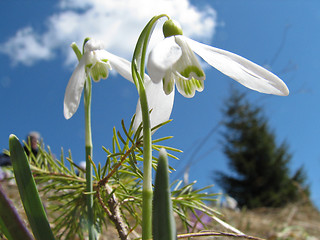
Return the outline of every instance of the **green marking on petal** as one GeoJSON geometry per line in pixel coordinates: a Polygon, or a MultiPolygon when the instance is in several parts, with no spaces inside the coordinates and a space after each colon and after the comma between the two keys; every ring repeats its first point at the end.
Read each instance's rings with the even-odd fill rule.
{"type": "Polygon", "coordinates": [[[193,89],[190,83],[192,82],[190,81],[182,80],[184,86],[185,92],[188,94],[186,95],[191,95],[193,89]]]}
{"type": "Polygon", "coordinates": [[[205,76],[205,75],[202,69],[201,69],[194,65],[190,66],[191,65],[187,66],[184,70],[180,72],[181,75],[186,78],[190,78],[192,76],[194,78],[196,77],[202,79],[200,80],[204,80],[205,76]]]}
{"type": "Polygon", "coordinates": [[[96,82],[99,82],[101,78],[104,79],[106,79],[108,76],[108,70],[109,64],[104,62],[98,62],[90,69],[91,71],[91,75],[92,79],[96,82]]]}
{"type": "Polygon", "coordinates": [[[190,79],[191,80],[185,79],[180,77],[176,79],[177,88],[180,93],[184,96],[189,98],[194,96],[196,90],[200,92],[203,91],[204,87],[204,80],[198,80],[194,78],[190,79]]]}
{"type": "Polygon", "coordinates": [[[176,82],[177,86],[178,89],[180,93],[181,93],[186,97],[191,97],[194,93],[194,88],[193,90],[191,83],[190,85],[191,81],[189,80],[185,80],[182,78],[178,78],[176,82]]]}
{"type": "Polygon", "coordinates": [[[203,91],[204,87],[204,81],[202,80],[198,80],[194,78],[192,78],[193,85],[197,88],[195,89],[200,92],[203,91]]]}
{"type": "Polygon", "coordinates": [[[169,94],[173,91],[175,81],[174,80],[172,76],[172,74],[168,74],[169,76],[166,75],[163,79],[162,82],[163,80],[163,88],[164,92],[168,95],[169,94]]]}

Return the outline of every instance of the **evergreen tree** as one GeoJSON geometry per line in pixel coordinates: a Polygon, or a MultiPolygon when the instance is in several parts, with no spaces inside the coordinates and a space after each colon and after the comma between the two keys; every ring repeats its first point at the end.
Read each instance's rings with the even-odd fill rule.
{"type": "Polygon", "coordinates": [[[289,165],[292,156],[288,153],[288,147],[285,142],[277,146],[274,133],[269,129],[267,120],[262,113],[262,108],[252,105],[245,99],[245,95],[234,90],[230,97],[226,102],[223,112],[225,121],[224,124],[226,130],[223,134],[224,139],[223,144],[223,150],[229,161],[229,165],[234,174],[230,175],[220,172],[216,172],[215,179],[228,195],[236,199],[241,207],[245,206],[249,208],[263,207],[277,207],[282,206],[290,202],[299,200],[303,196],[309,196],[308,188],[305,184],[306,177],[302,167],[297,170],[292,176],[290,176],[289,165]]]}

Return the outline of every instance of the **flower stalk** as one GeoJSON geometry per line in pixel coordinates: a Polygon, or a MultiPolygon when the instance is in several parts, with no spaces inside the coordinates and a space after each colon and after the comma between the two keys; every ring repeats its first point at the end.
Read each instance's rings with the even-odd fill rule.
{"type": "Polygon", "coordinates": [[[144,157],[143,172],[143,201],[142,224],[143,232],[142,239],[152,239],[152,200],[153,196],[152,183],[152,148],[151,127],[149,115],[149,111],[147,99],[145,90],[144,88],[140,90],[140,102],[142,111],[143,131],[143,146],[144,152],[143,159],[144,157]]]}
{"type": "MultiPolygon", "coordinates": [[[[85,124],[85,147],[86,169],[86,194],[87,216],[88,234],[89,240],[93,240],[97,239],[95,232],[95,224],[93,206],[93,193],[92,170],[92,165],[91,165],[93,149],[92,139],[91,122],[91,104],[92,84],[90,76],[86,75],[84,86],[84,102],[85,124]]],[[[79,62],[83,56],[77,45],[74,42],[71,46],[76,55],[79,62]]],[[[84,48],[85,44],[89,41],[89,38],[85,38],[83,46],[83,54],[84,52],[84,48]]]]}
{"type": "Polygon", "coordinates": [[[152,148],[151,127],[149,111],[148,101],[144,83],[144,78],[146,53],[148,44],[155,25],[160,18],[165,17],[169,18],[167,15],[163,14],[154,17],[151,19],[143,30],[137,42],[133,57],[131,66],[132,68],[132,74],[133,80],[137,88],[140,99],[140,103],[142,115],[143,139],[143,184],[142,197],[143,201],[142,206],[142,240],[152,239],[152,200],[153,196],[152,183],[152,148]]]}
{"type": "Polygon", "coordinates": [[[92,87],[91,80],[88,76],[84,88],[84,96],[85,118],[85,143],[86,165],[86,190],[87,194],[86,199],[87,203],[88,225],[88,232],[90,240],[96,239],[95,236],[94,220],[93,205],[93,194],[92,171],[92,167],[90,157],[92,161],[93,144],[92,146],[91,122],[91,93],[92,87]]]}
{"type": "Polygon", "coordinates": [[[91,123],[91,106],[92,84],[91,79],[97,82],[108,77],[109,71],[113,68],[122,76],[132,82],[130,67],[130,62],[110,53],[103,49],[104,47],[102,42],[90,38],[86,38],[83,45],[82,54],[81,52],[76,44],[72,42],[71,46],[77,57],[79,62],[68,83],[65,94],[64,103],[64,115],[66,119],[71,118],[78,108],[82,93],[84,91],[85,123],[85,143],[86,165],[86,197],[88,220],[87,218],[89,240],[97,239],[95,224],[95,218],[93,208],[93,196],[92,165],[92,150],[93,146],[92,142],[91,123]]]}

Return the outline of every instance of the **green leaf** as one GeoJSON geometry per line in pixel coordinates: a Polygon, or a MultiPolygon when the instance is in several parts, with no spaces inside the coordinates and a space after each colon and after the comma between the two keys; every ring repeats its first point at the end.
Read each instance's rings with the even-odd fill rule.
{"type": "Polygon", "coordinates": [[[9,138],[9,142],[10,156],[15,176],[16,181],[19,191],[21,199],[33,233],[36,239],[41,240],[45,239],[48,240],[55,239],[52,232],[38,192],[36,186],[34,179],[32,175],[26,154],[18,139],[15,135],[11,134],[9,138]]]}
{"type": "Polygon", "coordinates": [[[158,165],[156,174],[155,183],[154,195],[153,206],[154,207],[153,214],[153,236],[154,240],[173,240],[177,239],[175,223],[173,212],[171,197],[169,181],[169,171],[167,155],[165,149],[161,149],[159,155],[158,165]]]}
{"type": "Polygon", "coordinates": [[[23,223],[23,222],[17,212],[13,204],[7,197],[0,186],[0,232],[1,232],[5,235],[8,240],[21,239],[28,240],[32,240],[33,238],[31,234],[23,223]]]}

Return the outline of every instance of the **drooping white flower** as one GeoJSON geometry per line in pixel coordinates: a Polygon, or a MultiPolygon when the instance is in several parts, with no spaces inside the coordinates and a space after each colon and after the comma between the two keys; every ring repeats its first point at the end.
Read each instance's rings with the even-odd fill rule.
{"type": "Polygon", "coordinates": [[[209,46],[195,41],[182,35],[182,30],[174,21],[168,20],[163,27],[165,39],[153,48],[149,55],[147,66],[149,76],[151,77],[152,81],[156,83],[163,82],[163,89],[166,94],[171,93],[176,85],[179,92],[186,97],[193,97],[196,90],[201,92],[204,88],[205,75],[194,53],[198,55],[210,65],[250,89],[265,93],[285,96],[289,94],[289,90],[283,81],[275,75],[262,67],[242,57],[230,52],[209,46]]]}
{"type": "MultiPolygon", "coordinates": [[[[173,106],[174,100],[174,91],[168,94],[163,91],[163,82],[155,83],[151,81],[148,75],[145,75],[145,87],[148,103],[148,107],[150,112],[150,124],[152,128],[168,120],[169,120],[173,106]]],[[[133,126],[133,130],[136,131],[142,121],[142,112],[140,104],[140,99],[137,104],[136,111],[136,115],[135,120],[133,126]]]]}
{"type": "Polygon", "coordinates": [[[132,82],[133,82],[131,74],[131,63],[128,61],[122,58],[112,54],[103,49],[103,45],[101,42],[91,39],[85,43],[83,55],[79,62],[70,79],[66,88],[64,100],[64,115],[66,119],[71,118],[78,108],[80,101],[85,82],[87,77],[91,77],[94,81],[98,82],[101,78],[105,80],[108,76],[108,71],[114,69],[122,76],[132,82]]]}

